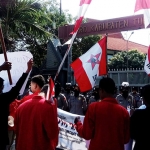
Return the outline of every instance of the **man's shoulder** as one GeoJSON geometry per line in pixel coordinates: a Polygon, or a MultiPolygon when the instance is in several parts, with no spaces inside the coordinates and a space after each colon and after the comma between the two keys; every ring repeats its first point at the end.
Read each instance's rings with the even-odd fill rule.
{"type": "Polygon", "coordinates": [[[30,99],[20,104],[17,109],[17,112],[21,111],[21,110],[29,108],[30,104],[31,106],[32,100],[33,99],[30,99]]]}

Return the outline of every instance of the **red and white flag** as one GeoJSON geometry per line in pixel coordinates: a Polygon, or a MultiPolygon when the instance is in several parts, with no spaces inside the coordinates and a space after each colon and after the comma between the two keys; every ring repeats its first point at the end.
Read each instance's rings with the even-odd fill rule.
{"type": "Polygon", "coordinates": [[[88,7],[90,4],[92,0],[80,0],[80,2],[79,6],[80,6],[76,22],[74,26],[74,28],[71,34],[73,34],[70,40],[70,45],[66,52],[60,65],[57,72],[55,77],[54,80],[55,81],[57,76],[58,76],[59,73],[68,54],[71,48],[75,38],[79,29],[85,14],[88,8],[88,7]]]}
{"type": "Polygon", "coordinates": [[[80,6],[77,18],[74,28],[73,33],[76,33],[80,27],[81,24],[85,14],[88,8],[88,7],[92,0],[81,0],[79,6],[80,6]]]}
{"type": "Polygon", "coordinates": [[[106,46],[107,37],[105,36],[104,38],[100,40],[84,54],[74,61],[71,65],[72,69],[73,69],[75,78],[80,88],[80,91],[83,92],[90,90],[94,87],[95,83],[97,77],[101,75],[106,75],[107,73],[107,69],[106,46]]]}
{"type": "Polygon", "coordinates": [[[144,20],[145,28],[147,28],[150,23],[150,0],[136,0],[135,8],[134,12],[138,12],[142,10],[143,10],[144,16],[144,20]]]}
{"type": "Polygon", "coordinates": [[[49,86],[46,97],[46,100],[53,104],[54,102],[55,93],[55,89],[53,88],[55,88],[54,83],[51,77],[49,80],[49,86]]]}
{"type": "Polygon", "coordinates": [[[145,62],[144,69],[146,73],[150,76],[150,47],[149,45],[148,51],[145,62]]]}

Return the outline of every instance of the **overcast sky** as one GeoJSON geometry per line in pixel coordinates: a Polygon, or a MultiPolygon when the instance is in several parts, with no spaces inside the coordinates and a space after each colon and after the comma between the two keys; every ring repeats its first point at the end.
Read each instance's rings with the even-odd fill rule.
{"type": "MultiPolygon", "coordinates": [[[[96,19],[103,20],[109,19],[122,17],[127,16],[135,15],[134,11],[135,3],[136,0],[92,0],[92,1],[86,13],[85,17],[90,18],[96,19]]],[[[150,29],[141,29],[139,30],[134,30],[134,34],[130,37],[130,41],[131,41],[148,46],[150,43],[150,29]]],[[[62,9],[64,10],[68,10],[70,14],[75,17],[77,15],[79,8],[79,4],[80,0],[61,0],[62,3],[62,9]]],[[[124,35],[127,40],[130,35],[132,31],[124,32],[123,33],[123,37],[124,35]]],[[[59,4],[60,0],[59,0],[57,0],[59,4]]]]}

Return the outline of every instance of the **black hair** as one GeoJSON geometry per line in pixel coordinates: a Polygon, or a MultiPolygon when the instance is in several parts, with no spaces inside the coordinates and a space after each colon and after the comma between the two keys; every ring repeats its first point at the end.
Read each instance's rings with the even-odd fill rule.
{"type": "Polygon", "coordinates": [[[108,77],[105,77],[101,79],[99,83],[99,89],[102,89],[109,94],[114,94],[115,88],[116,90],[115,82],[113,81],[114,80],[108,77]]]}
{"type": "Polygon", "coordinates": [[[141,96],[142,94],[142,96],[149,105],[150,105],[150,93],[149,95],[150,91],[150,84],[145,85],[142,89],[141,96]]]}
{"type": "Polygon", "coordinates": [[[49,85],[47,84],[45,84],[42,88],[40,92],[40,93],[44,93],[46,96],[48,89],[49,85]]]}
{"type": "Polygon", "coordinates": [[[0,89],[2,87],[4,83],[4,79],[0,77],[0,89]]]}
{"type": "Polygon", "coordinates": [[[40,89],[41,88],[44,86],[45,82],[45,80],[43,76],[41,75],[36,75],[32,77],[31,80],[33,82],[39,85],[40,89]]]}

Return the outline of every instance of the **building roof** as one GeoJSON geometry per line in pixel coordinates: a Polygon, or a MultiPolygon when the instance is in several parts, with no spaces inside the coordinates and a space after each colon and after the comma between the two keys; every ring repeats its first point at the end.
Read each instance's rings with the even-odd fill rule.
{"type": "MultiPolygon", "coordinates": [[[[138,50],[138,51],[146,54],[148,50],[148,46],[147,46],[133,42],[125,40],[121,32],[117,32],[119,33],[108,34],[107,45],[107,49],[111,50],[120,51],[127,51],[127,49],[130,50],[134,49],[138,50]]],[[[99,21],[99,20],[88,18],[87,17],[87,22],[95,22],[99,21]]]]}
{"type": "Polygon", "coordinates": [[[125,51],[134,49],[138,50],[138,51],[143,53],[147,53],[148,49],[148,46],[142,45],[134,42],[128,41],[124,39],[121,33],[118,33],[114,34],[110,34],[108,35],[107,44],[107,49],[111,50],[120,51],[125,51]]]}

